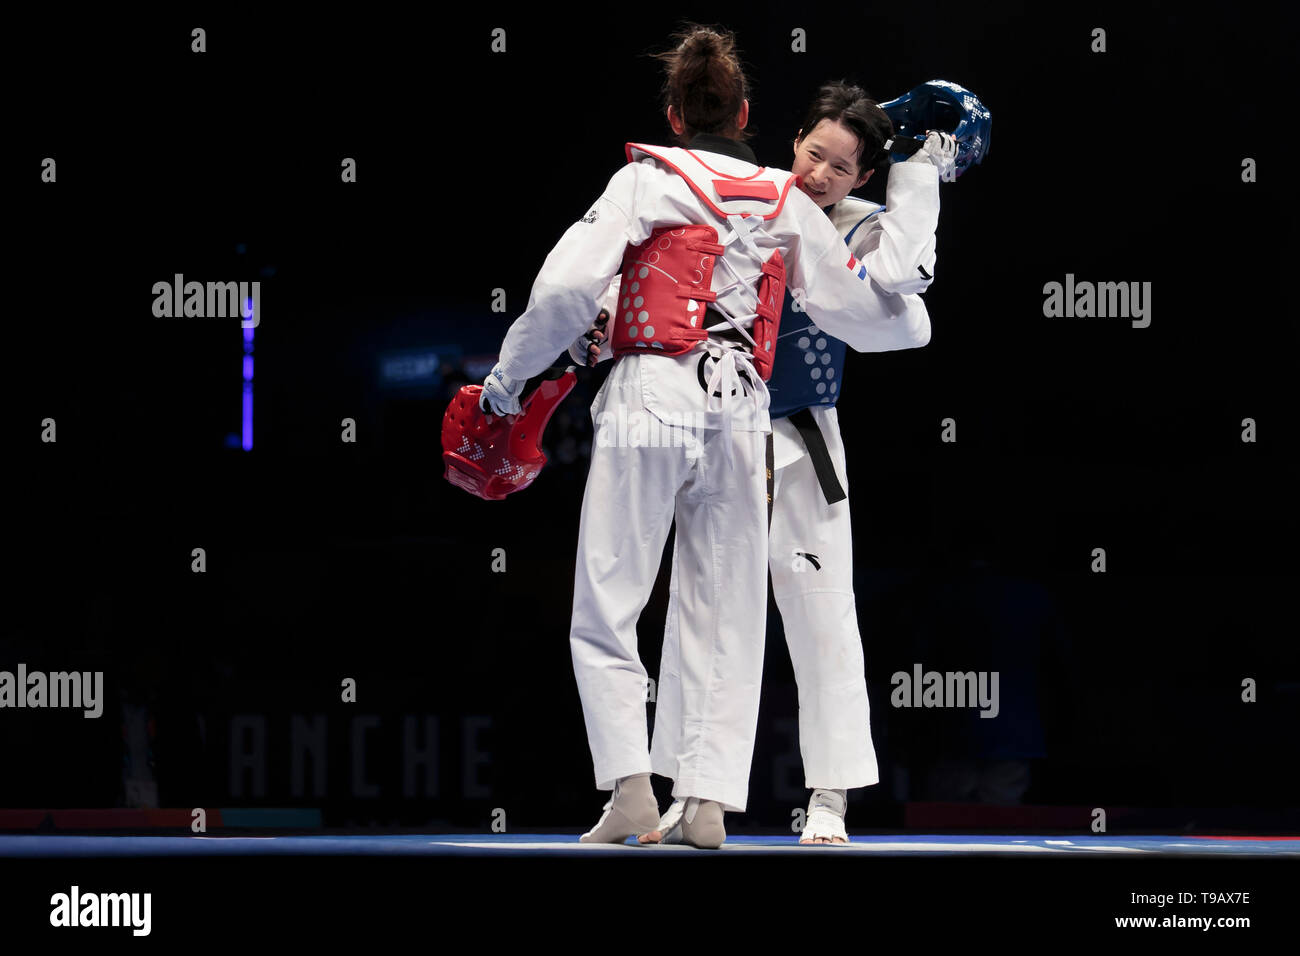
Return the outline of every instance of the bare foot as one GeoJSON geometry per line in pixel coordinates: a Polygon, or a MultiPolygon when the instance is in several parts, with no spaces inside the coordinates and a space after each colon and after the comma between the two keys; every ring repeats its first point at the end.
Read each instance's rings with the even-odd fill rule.
{"type": "Polygon", "coordinates": [[[662,840],[662,833],[658,830],[654,830],[638,836],[638,842],[641,844],[659,844],[662,840]]]}
{"type": "Polygon", "coordinates": [[[816,844],[847,844],[847,840],[837,837],[833,839],[822,837],[810,839],[802,839],[799,841],[801,845],[816,844]]]}

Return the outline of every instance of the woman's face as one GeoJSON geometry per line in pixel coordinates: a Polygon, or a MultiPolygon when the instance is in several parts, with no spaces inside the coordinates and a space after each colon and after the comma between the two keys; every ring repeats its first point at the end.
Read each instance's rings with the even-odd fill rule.
{"type": "Polygon", "coordinates": [[[858,163],[858,153],[861,144],[856,135],[838,121],[822,120],[810,131],[802,134],[795,141],[792,171],[802,179],[801,189],[822,209],[844,198],[850,191],[863,185],[871,175],[871,169],[861,173],[858,163]]]}

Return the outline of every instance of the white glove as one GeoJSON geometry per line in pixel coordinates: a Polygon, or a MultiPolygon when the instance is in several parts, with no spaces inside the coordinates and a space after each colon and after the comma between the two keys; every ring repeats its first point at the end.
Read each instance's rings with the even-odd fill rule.
{"type": "Polygon", "coordinates": [[[930,162],[938,169],[941,181],[951,181],[955,178],[954,174],[957,155],[957,143],[952,134],[934,131],[930,131],[922,147],[905,162],[930,162]]]}
{"type": "Polygon", "coordinates": [[[504,415],[509,414],[518,414],[521,410],[519,397],[526,383],[524,380],[516,380],[506,375],[499,362],[484,381],[479,404],[482,411],[486,414],[504,415]]]}
{"type": "Polygon", "coordinates": [[[570,356],[576,363],[586,367],[594,367],[600,360],[600,354],[602,346],[607,336],[608,311],[602,308],[592,327],[575,341],[568,350],[570,356]]]}

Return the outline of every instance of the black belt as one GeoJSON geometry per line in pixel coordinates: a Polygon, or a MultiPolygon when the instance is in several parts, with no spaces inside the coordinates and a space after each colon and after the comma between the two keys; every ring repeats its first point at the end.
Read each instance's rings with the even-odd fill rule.
{"type": "Polygon", "coordinates": [[[816,422],[810,408],[804,408],[789,415],[788,419],[795,426],[803,440],[811,459],[818,480],[828,504],[832,505],[846,498],[846,494],[838,481],[825,439],[816,422]]]}

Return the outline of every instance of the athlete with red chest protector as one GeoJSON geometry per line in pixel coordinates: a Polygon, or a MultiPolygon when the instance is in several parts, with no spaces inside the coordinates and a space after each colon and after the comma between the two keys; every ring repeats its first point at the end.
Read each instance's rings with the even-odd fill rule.
{"type": "Polygon", "coordinates": [[[924,315],[891,310],[891,297],[868,281],[829,220],[785,171],[758,167],[740,135],[748,119],[747,86],[730,36],[696,28],[666,56],[668,121],[686,148],[634,145],[601,196],[553,248],[534,284],[528,307],[507,332],[499,362],[483,385],[482,406],[496,415],[518,412],[523,382],[542,371],[587,328],[599,305],[608,303],[616,363],[592,405],[597,427],[581,516],[570,645],[599,790],[614,790],[604,814],[583,842],[616,842],[657,829],[660,816],[648,780],[652,767],[645,717],[646,672],[637,654],[636,622],[650,595],[668,532],[675,518],[682,748],[677,759],[674,795],[693,802],[684,812],[683,841],[714,848],[725,838],[722,813],[744,810],[757,718],[766,612],[768,373],[781,331],[777,326],[783,281],[799,296],[808,316],[858,350],[910,347],[929,334],[924,315]],[[675,439],[652,445],[614,440],[601,423],[619,418],[655,418],[655,433],[675,439]]]}

